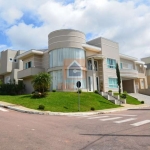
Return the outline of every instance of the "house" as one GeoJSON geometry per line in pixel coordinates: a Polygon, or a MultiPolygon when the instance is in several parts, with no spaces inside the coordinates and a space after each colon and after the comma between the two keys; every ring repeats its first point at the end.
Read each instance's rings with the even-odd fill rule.
{"type": "Polygon", "coordinates": [[[121,83],[122,91],[132,92],[138,92],[139,89],[143,89],[147,88],[147,84],[146,69],[145,63],[133,57],[125,55],[119,53],[119,47],[118,43],[112,41],[101,37],[94,39],[90,41],[86,42],[85,34],[79,31],[70,29],[64,29],[51,32],[48,36],[48,49],[43,49],[39,50],[33,49],[17,55],[17,61],[22,62],[22,69],[17,70],[17,79],[22,79],[26,87],[26,92],[30,93],[34,90],[31,83],[33,75],[34,75],[40,72],[47,72],[51,74],[52,78],[52,84],[51,89],[55,89],[59,91],[75,91],[77,87],[76,86],[77,81],[81,81],[81,87],[83,91],[92,92],[96,90],[105,92],[109,90],[118,91],[117,79],[116,74],[116,63],[118,63],[120,67],[121,83]]]}
{"type": "Polygon", "coordinates": [[[148,84],[149,89],[150,87],[150,56],[148,57],[143,58],[141,59],[144,63],[145,61],[146,66],[147,64],[146,72],[148,84]]]}
{"type": "Polygon", "coordinates": [[[26,52],[21,50],[15,51],[17,50],[13,50],[7,49],[9,50],[2,51],[0,55],[0,78],[4,81],[2,82],[7,83],[14,82],[14,79],[17,84],[18,80],[18,71],[23,69],[22,66],[23,66],[23,62],[22,61],[17,59],[17,55],[18,56],[23,53],[26,52]]]}

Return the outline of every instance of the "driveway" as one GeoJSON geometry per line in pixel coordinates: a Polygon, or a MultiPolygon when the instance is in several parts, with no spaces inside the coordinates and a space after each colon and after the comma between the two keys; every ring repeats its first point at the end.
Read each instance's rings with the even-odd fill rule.
{"type": "Polygon", "coordinates": [[[130,93],[129,95],[138,99],[145,102],[145,104],[146,104],[150,105],[150,96],[144,95],[145,94],[134,93],[130,93]]]}

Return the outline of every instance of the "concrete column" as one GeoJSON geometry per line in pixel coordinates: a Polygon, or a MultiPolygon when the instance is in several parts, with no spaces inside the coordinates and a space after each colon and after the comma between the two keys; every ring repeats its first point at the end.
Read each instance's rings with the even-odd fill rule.
{"type": "Polygon", "coordinates": [[[123,94],[123,88],[122,81],[122,77],[121,79],[121,91],[123,94]]]}
{"type": "Polygon", "coordinates": [[[94,58],[92,58],[92,68],[93,80],[93,91],[97,90],[96,89],[96,77],[94,67],[94,58]]]}
{"type": "Polygon", "coordinates": [[[144,89],[147,89],[148,87],[147,81],[147,77],[146,77],[142,80],[144,80],[144,89]]]}
{"type": "Polygon", "coordinates": [[[133,78],[133,83],[134,93],[137,93],[136,89],[135,80],[133,78]]]}

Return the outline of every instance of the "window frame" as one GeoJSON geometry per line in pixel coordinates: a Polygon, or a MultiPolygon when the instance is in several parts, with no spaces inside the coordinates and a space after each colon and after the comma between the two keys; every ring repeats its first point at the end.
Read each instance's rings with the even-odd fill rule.
{"type": "Polygon", "coordinates": [[[89,59],[87,60],[88,70],[92,70],[93,66],[92,65],[92,59],[89,59]],[[91,66],[89,66],[89,61],[91,61],[91,66]]]}
{"type": "Polygon", "coordinates": [[[118,79],[114,77],[110,77],[109,76],[108,81],[109,88],[118,88],[117,80],[118,79]],[[116,80],[116,84],[110,84],[110,79],[115,79],[116,80]]]}
{"type": "Polygon", "coordinates": [[[112,69],[116,69],[116,59],[108,58],[107,59],[107,68],[112,69]],[[108,64],[108,60],[115,61],[115,66],[112,64],[108,64]],[[113,67],[110,67],[111,66],[113,67]]]}
{"type": "Polygon", "coordinates": [[[94,60],[94,71],[98,71],[98,61],[96,60],[94,60]],[[97,63],[95,68],[95,61],[97,63]]]}
{"type": "Polygon", "coordinates": [[[32,68],[32,61],[28,61],[30,62],[26,62],[25,65],[25,69],[32,68]],[[30,65],[29,66],[29,64],[30,64],[30,65]]]}

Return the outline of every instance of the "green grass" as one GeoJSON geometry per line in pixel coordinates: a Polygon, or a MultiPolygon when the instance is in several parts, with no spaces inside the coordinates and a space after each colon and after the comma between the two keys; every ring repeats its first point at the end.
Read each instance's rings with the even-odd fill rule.
{"type": "MultiPolygon", "coordinates": [[[[127,104],[130,104],[137,105],[141,104],[141,102],[135,98],[127,94],[127,99],[126,100],[127,104]]],[[[114,95],[119,95],[119,93],[114,93],[114,95]]]]}
{"type": "MultiPolygon", "coordinates": [[[[39,105],[41,105],[41,104],[45,106],[45,111],[60,112],[77,112],[78,110],[78,94],[75,92],[50,92],[47,97],[43,98],[41,98],[35,99],[37,98],[32,98],[30,97],[32,96],[28,95],[10,96],[0,95],[0,101],[3,101],[11,103],[16,104],[29,108],[34,109],[38,109],[39,105]]],[[[100,110],[104,109],[115,108],[120,107],[107,100],[101,96],[97,94],[93,93],[83,92],[80,95],[80,111],[84,112],[85,111],[90,111],[92,106],[93,107],[96,109],[94,110],[100,110]]]]}

